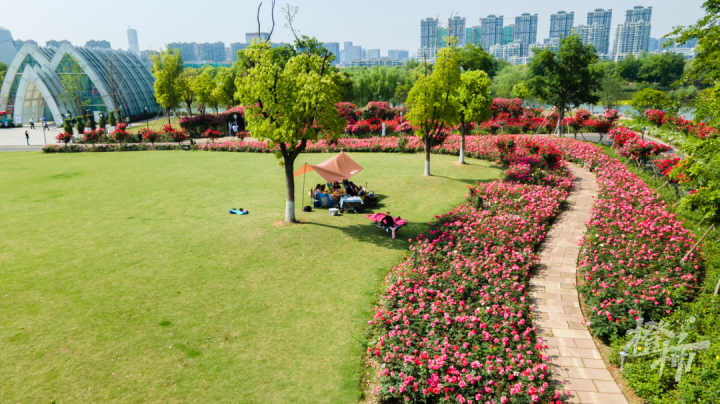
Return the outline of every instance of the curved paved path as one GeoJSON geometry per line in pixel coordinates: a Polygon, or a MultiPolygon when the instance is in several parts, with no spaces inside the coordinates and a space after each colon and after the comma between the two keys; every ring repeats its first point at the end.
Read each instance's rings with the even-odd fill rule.
{"type": "Polygon", "coordinates": [[[531,294],[534,310],[537,311],[535,325],[549,347],[544,353],[549,356],[553,372],[555,376],[553,382],[558,389],[572,391],[568,402],[581,403],[613,404],[628,403],[605,365],[599,352],[590,334],[581,322],[583,318],[575,286],[576,280],[576,263],[579,252],[578,241],[583,235],[586,229],[585,222],[590,219],[590,210],[598,189],[595,177],[591,172],[571,164],[572,173],[578,178],[574,181],[574,188],[568,199],[570,203],[569,208],[561,213],[550,230],[540,252],[541,264],[531,279],[531,294]]]}

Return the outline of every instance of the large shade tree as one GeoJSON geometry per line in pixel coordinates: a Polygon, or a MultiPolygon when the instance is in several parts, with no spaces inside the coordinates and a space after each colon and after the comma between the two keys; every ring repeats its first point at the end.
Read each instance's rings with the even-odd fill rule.
{"type": "Polygon", "coordinates": [[[457,106],[458,114],[458,120],[460,124],[461,132],[461,142],[459,162],[464,165],[465,149],[465,137],[467,130],[472,122],[482,122],[488,120],[492,115],[491,110],[492,100],[489,93],[489,90],[492,83],[485,71],[476,70],[464,72],[461,76],[460,84],[456,92],[451,98],[457,106]]]}
{"type": "Polygon", "coordinates": [[[298,155],[306,149],[307,143],[318,139],[320,134],[332,134],[341,133],[346,121],[338,115],[335,104],[341,101],[340,73],[330,66],[331,54],[324,50],[322,56],[308,52],[301,52],[288,58],[278,57],[268,43],[256,41],[243,51],[247,68],[236,80],[237,91],[235,97],[245,108],[246,125],[256,138],[267,141],[270,147],[279,147],[276,155],[285,171],[286,185],[286,202],[285,221],[290,223],[295,222],[295,206],[294,163],[298,155]]]}
{"type": "Polygon", "coordinates": [[[159,104],[168,112],[177,108],[181,102],[181,93],[182,87],[179,82],[183,71],[183,64],[181,51],[178,49],[167,49],[159,55],[153,55],[153,61],[152,72],[156,80],[154,84],[155,96],[159,104]]]}
{"type": "Polygon", "coordinates": [[[530,78],[529,83],[532,93],[555,106],[561,122],[567,112],[573,108],[585,104],[594,105],[599,99],[596,93],[600,86],[598,73],[592,66],[598,59],[594,45],[584,45],[580,37],[576,33],[562,39],[557,54],[548,49],[537,52],[532,59],[529,67],[530,78]]]}
{"type": "Polygon", "coordinates": [[[456,45],[457,40],[451,37],[449,41],[450,46],[441,49],[438,53],[435,65],[431,75],[418,79],[410,92],[406,103],[409,109],[407,120],[419,129],[419,135],[423,138],[425,153],[425,165],[424,176],[430,176],[430,150],[436,144],[444,129],[450,127],[458,122],[458,106],[453,98],[457,92],[461,82],[461,73],[459,64],[460,52],[456,45]]]}

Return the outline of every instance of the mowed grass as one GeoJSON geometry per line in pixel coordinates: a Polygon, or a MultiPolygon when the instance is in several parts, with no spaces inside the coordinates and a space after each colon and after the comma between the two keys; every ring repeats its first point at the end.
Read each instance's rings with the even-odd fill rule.
{"type": "MultiPolygon", "coordinates": [[[[297,213],[304,225],[281,226],[285,204],[284,176],[273,156],[247,153],[161,151],[157,152],[68,154],[8,153],[0,154],[0,203],[4,212],[0,233],[0,402],[99,402],[156,403],[194,402],[211,403],[353,403],[360,397],[361,336],[372,313],[373,296],[387,271],[399,262],[408,245],[408,240],[426,229],[428,220],[463,201],[467,184],[497,178],[501,171],[487,162],[472,161],[466,166],[455,165],[456,157],[432,155],[433,178],[422,178],[423,156],[399,154],[349,154],[366,169],[353,178],[382,196],[381,206],[373,211],[387,210],[410,221],[396,240],[372,227],[364,215],[329,216],[326,210],[300,211],[302,177],[297,178],[297,213]],[[249,209],[249,216],[229,215],[230,208],[249,209]]],[[[303,154],[296,165],[321,162],[330,154],[303,154]]],[[[313,173],[307,175],[306,189],[321,180],[313,173]]]]}

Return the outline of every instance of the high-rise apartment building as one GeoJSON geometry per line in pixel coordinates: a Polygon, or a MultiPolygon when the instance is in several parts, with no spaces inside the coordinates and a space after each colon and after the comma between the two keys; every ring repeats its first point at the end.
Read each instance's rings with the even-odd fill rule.
{"type": "Polygon", "coordinates": [[[446,38],[450,37],[449,36],[449,31],[447,27],[439,27],[437,33],[438,37],[437,42],[437,46],[438,48],[442,48],[447,46],[446,38]]]}
{"type": "Polygon", "coordinates": [[[171,43],[167,44],[167,49],[180,49],[183,62],[196,62],[200,61],[198,53],[198,47],[197,43],[171,43]]]}
{"type": "Polygon", "coordinates": [[[479,44],[481,43],[482,30],[481,26],[475,26],[471,27],[467,27],[466,30],[466,43],[479,44]]]}
{"type": "Polygon", "coordinates": [[[606,39],[606,31],[604,26],[597,23],[590,25],[579,25],[574,28],[574,30],[580,37],[584,45],[592,44],[599,55],[605,55],[608,53],[601,51],[605,49],[606,39]]]}
{"type": "Polygon", "coordinates": [[[574,12],[567,13],[564,11],[558,11],[557,13],[551,15],[550,34],[550,38],[563,38],[567,36],[571,33],[573,27],[574,19],[574,12]]]}
{"type": "Polygon", "coordinates": [[[643,8],[642,6],[636,6],[631,10],[626,10],[626,23],[645,22],[650,22],[652,13],[652,7],[643,8]]]}
{"type": "Polygon", "coordinates": [[[213,43],[201,43],[197,44],[197,48],[198,56],[199,61],[210,62],[222,62],[226,60],[225,53],[225,44],[222,42],[217,42],[213,43]]]}
{"type": "Polygon", "coordinates": [[[137,31],[133,29],[129,28],[127,29],[128,43],[128,50],[138,55],[139,57],[140,53],[140,50],[137,31]]]}
{"type": "Polygon", "coordinates": [[[503,27],[503,40],[502,44],[504,45],[513,42],[514,38],[515,25],[514,24],[510,24],[508,25],[503,27]]]}
{"type": "Polygon", "coordinates": [[[95,40],[91,40],[86,42],[85,47],[89,48],[112,49],[111,45],[108,41],[104,40],[97,41],[95,40]]]}
{"type": "Polygon", "coordinates": [[[538,14],[532,15],[528,13],[524,13],[515,18],[514,31],[514,36],[513,41],[528,44],[534,44],[537,40],[537,34],[538,14]]]}
{"type": "Polygon", "coordinates": [[[607,10],[601,9],[595,9],[594,11],[588,12],[587,19],[587,26],[592,26],[595,24],[604,28],[604,35],[602,39],[598,38],[596,43],[592,43],[597,50],[598,54],[609,54],[609,44],[612,16],[612,9],[607,10]]]}
{"type": "Polygon", "coordinates": [[[362,50],[362,46],[353,46],[353,42],[344,42],[345,60],[345,64],[350,64],[354,60],[358,59],[359,60],[363,60],[362,50]]]}
{"type": "Polygon", "coordinates": [[[388,50],[388,59],[391,60],[404,61],[409,59],[409,51],[405,50],[388,50]]]}
{"type": "Polygon", "coordinates": [[[258,32],[254,32],[250,33],[245,33],[246,39],[246,43],[248,44],[252,43],[253,40],[260,38],[261,41],[267,41],[270,37],[270,33],[262,32],[260,32],[260,36],[258,36],[258,32]]]}
{"type": "Polygon", "coordinates": [[[613,60],[618,61],[623,59],[629,54],[638,54],[643,51],[648,51],[650,40],[652,7],[644,8],[641,6],[637,6],[630,10],[626,10],[626,22],[617,26],[615,35],[615,39],[613,49],[613,60]]]}
{"type": "Polygon", "coordinates": [[[466,19],[455,15],[455,17],[448,19],[448,35],[457,38],[458,40],[457,46],[463,47],[466,43],[465,28],[466,23],[466,19]]]}
{"type": "Polygon", "coordinates": [[[234,63],[237,59],[237,52],[246,48],[249,45],[246,43],[241,43],[237,42],[239,43],[231,43],[229,47],[230,49],[230,56],[229,60],[234,63]]]}
{"type": "Polygon", "coordinates": [[[492,14],[481,20],[482,31],[481,42],[482,47],[486,50],[490,49],[491,46],[496,45],[502,45],[503,41],[503,16],[496,16],[492,14]]]}
{"type": "Polygon", "coordinates": [[[360,59],[363,60],[367,60],[367,49],[362,49],[361,47],[361,55],[360,59]]]}
{"type": "Polygon", "coordinates": [[[323,45],[330,53],[334,55],[335,59],[331,64],[333,66],[340,62],[340,44],[336,42],[331,42],[333,43],[323,43],[323,45]]]}
{"type": "Polygon", "coordinates": [[[373,59],[380,59],[380,49],[368,49],[367,52],[367,58],[368,60],[373,59]]]}
{"type": "Polygon", "coordinates": [[[46,42],[46,46],[49,47],[59,48],[61,44],[66,43],[69,45],[71,45],[71,43],[69,41],[65,40],[59,40],[61,41],[53,40],[49,40],[47,41],[46,42]]]}
{"type": "Polygon", "coordinates": [[[438,20],[433,18],[426,18],[425,20],[421,20],[421,48],[437,48],[438,32],[438,20]]]}
{"type": "Polygon", "coordinates": [[[24,40],[15,39],[14,41],[16,49],[17,50],[19,51],[22,46],[26,43],[28,43],[32,45],[37,48],[38,47],[39,47],[37,42],[33,40],[29,40],[23,41],[24,40]]]}

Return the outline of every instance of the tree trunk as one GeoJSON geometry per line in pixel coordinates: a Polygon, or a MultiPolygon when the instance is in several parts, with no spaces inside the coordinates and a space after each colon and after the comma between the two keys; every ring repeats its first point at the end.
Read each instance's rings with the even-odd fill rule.
{"type": "Polygon", "coordinates": [[[295,212],[295,201],[294,170],[294,157],[290,155],[286,155],[284,158],[284,163],[286,183],[286,201],[285,222],[290,223],[296,223],[295,212]]]}
{"type": "Polygon", "coordinates": [[[428,133],[425,138],[425,163],[424,176],[431,176],[430,169],[430,159],[431,141],[431,137],[429,133],[428,133]]]}
{"type": "Polygon", "coordinates": [[[465,153],[465,126],[462,122],[461,125],[461,143],[459,159],[459,163],[461,164],[465,164],[464,151],[465,153]]]}

